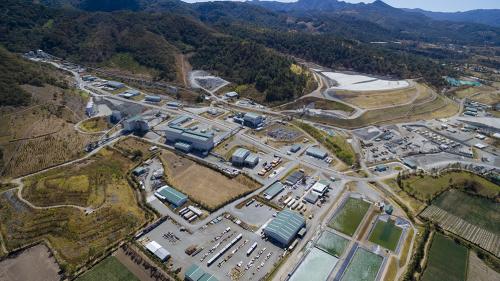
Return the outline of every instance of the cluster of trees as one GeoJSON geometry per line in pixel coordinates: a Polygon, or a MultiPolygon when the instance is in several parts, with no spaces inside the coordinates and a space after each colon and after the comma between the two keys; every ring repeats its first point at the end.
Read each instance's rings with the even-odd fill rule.
{"type": "Polygon", "coordinates": [[[208,69],[213,69],[217,71],[220,76],[227,77],[230,81],[240,84],[255,84],[255,88],[260,92],[265,93],[265,100],[269,102],[291,100],[299,96],[306,85],[307,77],[303,74],[294,73],[291,69],[292,61],[252,41],[244,41],[226,37],[213,39],[198,50],[196,54],[190,59],[195,68],[208,69]]]}
{"type": "Polygon", "coordinates": [[[396,78],[422,78],[428,83],[439,88],[445,86],[445,81],[441,78],[449,73],[449,69],[431,60],[399,50],[391,50],[355,41],[336,38],[330,35],[311,34],[300,32],[282,32],[270,29],[257,29],[240,25],[232,25],[228,27],[221,27],[229,33],[257,42],[273,49],[317,63],[324,66],[339,69],[353,70],[366,73],[392,76],[396,78]]]}
{"type": "Polygon", "coordinates": [[[20,87],[20,85],[28,84],[35,86],[42,86],[45,84],[51,84],[63,88],[68,88],[67,84],[51,74],[48,66],[43,66],[28,62],[17,56],[11,53],[4,48],[0,46],[0,106],[24,106],[29,104],[31,100],[31,95],[20,87]]]}

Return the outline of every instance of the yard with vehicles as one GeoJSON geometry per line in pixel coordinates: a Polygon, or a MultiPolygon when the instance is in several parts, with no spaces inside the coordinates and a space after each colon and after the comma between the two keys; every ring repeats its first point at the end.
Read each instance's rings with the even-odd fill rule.
{"type": "Polygon", "coordinates": [[[394,252],[397,247],[402,234],[402,230],[400,227],[396,226],[394,221],[389,218],[385,221],[378,219],[373,230],[370,235],[369,240],[370,241],[379,245],[385,248],[394,252]]]}
{"type": "Polygon", "coordinates": [[[68,276],[72,276],[78,268],[82,267],[91,259],[102,254],[108,249],[144,225],[151,215],[140,207],[135,194],[126,177],[126,173],[135,164],[118,152],[111,149],[102,149],[97,155],[82,161],[28,178],[27,182],[35,188],[28,188],[34,201],[44,207],[33,208],[18,198],[14,190],[3,193],[0,198],[0,218],[3,223],[0,225],[6,248],[10,251],[43,240],[48,242],[63,270],[68,276]],[[69,206],[50,207],[53,204],[82,203],[97,202],[92,197],[98,198],[97,194],[105,198],[97,209],[90,208],[86,211],[69,206]],[[87,193],[74,195],[75,190],[67,191],[68,181],[78,183],[78,188],[87,188],[87,193]],[[40,185],[42,190],[51,189],[58,195],[49,197],[44,195],[36,187],[40,185]],[[92,165],[99,168],[91,174],[85,174],[92,165]],[[98,185],[90,176],[98,177],[102,183],[98,185]],[[104,189],[97,192],[90,189],[99,188],[104,189]],[[89,186],[86,185],[87,181],[84,176],[88,178],[89,186]],[[47,180],[52,183],[47,186],[47,180]]]}
{"type": "Polygon", "coordinates": [[[219,208],[225,204],[253,191],[260,187],[261,185],[242,173],[232,179],[221,173],[192,160],[172,152],[163,150],[160,157],[163,164],[167,181],[171,186],[189,196],[190,200],[199,204],[204,208],[208,210],[213,211],[219,208]]]}
{"type": "Polygon", "coordinates": [[[349,236],[352,236],[356,231],[359,225],[370,207],[370,203],[358,198],[349,197],[340,208],[336,212],[328,224],[328,226],[349,236]]]}
{"type": "Polygon", "coordinates": [[[110,256],[79,277],[75,281],[99,281],[103,280],[110,281],[138,281],[140,280],[122,264],[120,262],[116,257],[110,256]]]}
{"type": "Polygon", "coordinates": [[[112,127],[110,122],[108,122],[108,117],[104,116],[100,116],[98,117],[94,117],[86,120],[80,123],[80,129],[86,132],[92,133],[101,132],[111,128],[112,127]]]}
{"type": "Polygon", "coordinates": [[[453,281],[465,281],[467,276],[468,254],[467,248],[459,244],[439,233],[436,233],[433,238],[429,253],[426,267],[422,277],[422,281],[440,281],[444,280],[453,281]]]}

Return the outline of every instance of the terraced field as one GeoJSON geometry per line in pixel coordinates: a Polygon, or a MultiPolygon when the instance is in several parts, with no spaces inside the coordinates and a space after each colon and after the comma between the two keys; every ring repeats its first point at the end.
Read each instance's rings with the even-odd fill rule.
{"type": "MultiPolygon", "coordinates": [[[[3,193],[0,197],[0,230],[4,239],[6,248],[11,251],[23,246],[43,240],[47,240],[54,251],[56,258],[65,272],[70,276],[80,267],[84,265],[91,257],[101,254],[114,244],[122,240],[140,227],[144,225],[147,219],[147,214],[139,206],[134,193],[124,174],[119,173],[109,176],[101,169],[101,176],[107,176],[112,178],[106,188],[105,203],[89,215],[76,208],[67,207],[44,209],[33,209],[18,199],[17,194],[13,191],[3,193]]],[[[135,164],[118,153],[108,149],[103,149],[99,153],[102,160],[96,159],[91,160],[107,162],[122,157],[124,162],[124,167],[130,168],[135,164]]],[[[69,175],[75,167],[85,168],[86,162],[80,162],[71,167],[65,168],[69,175]]],[[[58,182],[64,182],[64,171],[61,171],[58,177],[50,178],[58,182]]],[[[62,188],[59,199],[67,199],[62,188]]],[[[53,175],[49,174],[40,174],[40,180],[53,175]]],[[[37,186],[37,182],[33,179],[33,186],[37,186]]],[[[42,200],[43,196],[39,196],[37,200],[42,200]]],[[[32,192],[37,192],[35,188],[32,192]]]]}
{"type": "Polygon", "coordinates": [[[500,237],[492,232],[481,228],[466,221],[457,216],[451,214],[438,207],[431,205],[420,214],[423,218],[436,222],[444,229],[462,237],[467,240],[492,253],[498,257],[500,257],[500,237]]]}

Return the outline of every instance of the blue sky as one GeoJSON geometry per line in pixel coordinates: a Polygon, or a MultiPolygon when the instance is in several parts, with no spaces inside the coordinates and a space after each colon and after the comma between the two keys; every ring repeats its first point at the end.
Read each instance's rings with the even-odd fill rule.
{"type": "MultiPolygon", "coordinates": [[[[432,11],[441,11],[448,12],[465,11],[475,9],[500,9],[500,0],[382,0],[386,3],[392,6],[402,8],[419,8],[432,11]]],[[[355,0],[343,0],[346,2],[356,3],[363,2],[368,3],[374,0],[367,0],[363,1],[355,0]]],[[[183,1],[192,3],[193,2],[198,2],[209,1],[207,0],[183,0],[183,1]]],[[[293,2],[296,0],[277,0],[283,2],[293,2]]]]}

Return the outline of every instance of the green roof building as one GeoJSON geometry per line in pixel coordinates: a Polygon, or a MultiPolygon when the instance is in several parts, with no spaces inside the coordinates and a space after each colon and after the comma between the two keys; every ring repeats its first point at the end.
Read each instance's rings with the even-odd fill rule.
{"type": "Polygon", "coordinates": [[[187,270],[185,274],[185,280],[190,281],[218,281],[218,279],[214,277],[214,275],[207,273],[201,268],[197,265],[193,263],[187,270]]]}
{"type": "Polygon", "coordinates": [[[302,215],[297,212],[287,209],[285,209],[277,214],[277,216],[264,228],[264,232],[271,240],[284,247],[288,246],[295,238],[297,234],[305,225],[305,220],[302,215]]]}
{"type": "Polygon", "coordinates": [[[284,190],[284,186],[283,185],[280,181],[276,181],[276,182],[269,186],[263,193],[265,199],[270,200],[280,193],[284,190]]]}
{"type": "Polygon", "coordinates": [[[165,185],[157,190],[155,193],[155,196],[162,200],[167,201],[171,204],[172,204],[176,207],[182,206],[187,201],[188,197],[184,194],[167,185],[165,185]]]}

